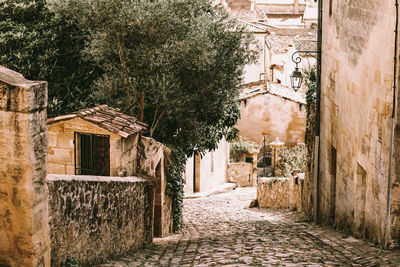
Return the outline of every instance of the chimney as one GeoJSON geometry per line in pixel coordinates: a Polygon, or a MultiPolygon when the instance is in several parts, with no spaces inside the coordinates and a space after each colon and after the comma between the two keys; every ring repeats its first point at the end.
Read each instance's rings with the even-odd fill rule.
{"type": "Polygon", "coordinates": [[[299,0],[294,0],[293,7],[293,14],[299,14],[299,0]]]}

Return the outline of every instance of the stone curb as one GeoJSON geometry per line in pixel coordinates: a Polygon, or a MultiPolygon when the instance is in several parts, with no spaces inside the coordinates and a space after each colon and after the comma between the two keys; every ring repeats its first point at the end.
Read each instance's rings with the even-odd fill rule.
{"type": "Polygon", "coordinates": [[[227,183],[213,189],[206,191],[192,194],[184,196],[184,199],[193,199],[207,197],[213,195],[227,192],[232,190],[236,188],[236,184],[232,183],[227,183]]]}

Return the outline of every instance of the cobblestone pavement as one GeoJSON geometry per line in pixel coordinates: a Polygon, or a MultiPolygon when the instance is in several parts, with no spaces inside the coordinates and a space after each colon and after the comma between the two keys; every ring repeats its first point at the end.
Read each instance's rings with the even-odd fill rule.
{"type": "Polygon", "coordinates": [[[184,212],[185,228],[182,234],[175,235],[161,239],[155,239],[152,246],[100,266],[246,266],[400,266],[400,251],[384,251],[370,244],[335,231],[329,227],[318,226],[301,219],[299,214],[287,211],[275,211],[263,209],[247,208],[256,195],[256,188],[239,188],[234,191],[205,198],[185,200],[184,205],[184,212]]]}

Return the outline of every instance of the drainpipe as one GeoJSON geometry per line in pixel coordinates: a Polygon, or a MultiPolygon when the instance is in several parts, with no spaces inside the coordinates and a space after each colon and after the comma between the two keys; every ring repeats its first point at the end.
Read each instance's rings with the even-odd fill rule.
{"type": "Polygon", "coordinates": [[[391,134],[390,138],[389,161],[388,179],[387,190],[387,198],[386,221],[386,225],[385,244],[384,243],[385,250],[389,248],[390,239],[391,217],[391,204],[392,182],[393,160],[394,133],[395,122],[396,102],[396,94],[397,72],[398,36],[399,11],[398,0],[395,1],[396,17],[395,34],[394,55],[394,59],[393,92],[393,104],[391,122],[391,134]]]}
{"type": "Polygon", "coordinates": [[[313,179],[314,189],[313,204],[314,222],[318,223],[319,219],[319,182],[320,160],[320,130],[321,96],[321,78],[322,40],[323,4],[323,0],[318,0],[318,38],[317,42],[318,46],[317,51],[318,51],[317,60],[317,85],[316,104],[315,143],[315,154],[313,179]]]}

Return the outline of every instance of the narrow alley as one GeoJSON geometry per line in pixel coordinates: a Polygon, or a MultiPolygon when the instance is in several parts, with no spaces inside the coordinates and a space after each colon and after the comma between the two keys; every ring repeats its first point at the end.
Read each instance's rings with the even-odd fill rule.
{"type": "Polygon", "coordinates": [[[390,266],[400,266],[400,251],[385,251],[370,244],[336,231],[329,227],[318,226],[308,222],[295,213],[249,208],[250,203],[255,197],[257,188],[239,188],[230,192],[199,199],[185,199],[184,206],[184,212],[185,228],[182,234],[175,235],[161,239],[154,239],[154,245],[130,255],[126,255],[101,266],[244,266],[390,266]]]}

